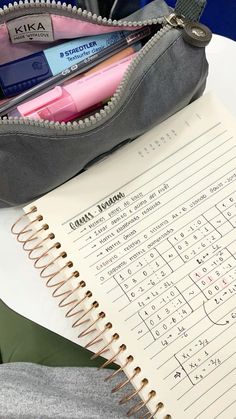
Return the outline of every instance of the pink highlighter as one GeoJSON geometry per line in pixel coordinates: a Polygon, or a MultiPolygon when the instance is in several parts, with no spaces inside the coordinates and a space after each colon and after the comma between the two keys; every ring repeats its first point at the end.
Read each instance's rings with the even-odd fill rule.
{"type": "Polygon", "coordinates": [[[62,86],[58,86],[48,92],[43,94],[38,97],[18,106],[16,111],[14,111],[14,116],[21,116],[39,120],[42,119],[57,122],[66,122],[77,118],[85,110],[113,95],[116,89],[120,83],[127,68],[132,60],[137,55],[135,53],[117,62],[99,70],[87,76],[83,76],[69,82],[62,86]]]}

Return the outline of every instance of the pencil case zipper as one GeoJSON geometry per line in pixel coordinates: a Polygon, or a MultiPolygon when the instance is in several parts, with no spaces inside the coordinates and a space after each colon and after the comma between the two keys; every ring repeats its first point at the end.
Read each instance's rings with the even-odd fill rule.
{"type": "Polygon", "coordinates": [[[74,133],[86,133],[108,119],[111,112],[118,110],[121,103],[121,99],[125,100],[126,96],[125,93],[130,82],[133,78],[134,73],[139,64],[145,57],[145,56],[160,39],[164,37],[169,31],[178,26],[174,13],[172,13],[168,16],[159,17],[142,21],[134,22],[125,20],[120,21],[104,18],[75,6],[68,5],[59,1],[52,0],[36,0],[24,1],[20,0],[19,3],[10,4],[0,9],[0,24],[14,18],[24,16],[27,10],[27,15],[35,13],[55,13],[60,15],[77,19],[104,26],[111,26],[118,27],[122,29],[129,27],[137,28],[143,26],[160,24],[162,28],[145,44],[130,64],[120,84],[107,104],[98,112],[88,118],[82,119],[77,122],[72,122],[62,123],[44,120],[35,120],[24,117],[6,117],[0,118],[0,125],[5,126],[18,127],[23,125],[29,127],[47,128],[53,130],[74,133]]]}

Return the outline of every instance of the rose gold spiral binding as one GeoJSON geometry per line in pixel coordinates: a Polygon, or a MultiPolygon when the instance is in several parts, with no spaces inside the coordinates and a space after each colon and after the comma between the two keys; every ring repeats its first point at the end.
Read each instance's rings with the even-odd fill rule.
{"type": "Polygon", "coordinates": [[[124,404],[133,399],[133,397],[134,397],[141,392],[142,389],[148,384],[148,380],[145,378],[144,378],[141,383],[140,387],[136,390],[131,393],[128,394],[123,397],[119,402],[119,404],[124,404]]]}
{"type": "MultiPolygon", "coordinates": [[[[64,295],[63,299],[59,302],[58,306],[61,308],[67,307],[74,304],[76,306],[78,302],[78,299],[76,298],[73,300],[67,301],[73,294],[81,288],[85,287],[85,283],[84,281],[80,281],[77,286],[77,287],[72,290],[69,290],[62,294],[63,295],[64,295]]],[[[73,275],[72,273],[71,278],[73,275]]]]}
{"type": "Polygon", "coordinates": [[[113,362],[115,362],[118,355],[122,352],[126,350],[126,345],[122,344],[119,348],[119,349],[116,354],[112,356],[113,357],[103,363],[99,368],[100,369],[106,368],[109,365],[113,362]]]}
{"type": "MultiPolygon", "coordinates": [[[[92,293],[89,291],[87,291],[84,296],[79,300],[77,299],[73,301],[74,303],[75,301],[75,305],[68,310],[66,314],[67,319],[68,318],[76,316],[81,313],[82,310],[83,312],[83,308],[80,307],[79,310],[73,311],[79,306],[81,306],[81,302],[82,303],[87,299],[92,297],[92,293]]],[[[78,289],[82,286],[79,284],[77,288],[78,289]]],[[[74,292],[76,290],[75,288],[74,292]]],[[[72,301],[71,303],[72,305],[72,301]]]]}
{"type": "Polygon", "coordinates": [[[53,249],[58,249],[62,246],[58,242],[53,245],[38,258],[35,260],[34,264],[35,268],[40,269],[42,269],[41,273],[43,272],[51,266],[58,260],[61,258],[63,258],[67,257],[67,256],[66,252],[62,252],[57,256],[50,261],[51,262],[44,264],[46,265],[38,265],[38,262],[45,257],[48,256],[49,252],[53,249]]]}
{"type": "Polygon", "coordinates": [[[102,335],[108,330],[112,328],[112,324],[110,322],[108,323],[104,326],[103,330],[99,332],[99,334],[86,344],[85,348],[87,349],[95,344],[96,344],[102,341],[103,339],[102,335]]]}
{"type": "MultiPolygon", "coordinates": [[[[70,268],[73,267],[73,263],[70,261],[69,261],[62,267],[55,272],[51,274],[46,275],[42,275],[43,270],[40,275],[42,279],[43,278],[48,278],[47,283],[46,281],[46,286],[49,288],[54,288],[62,283],[62,280],[56,283],[55,282],[51,284],[52,280],[56,278],[56,276],[57,276],[63,272],[66,268],[70,268]]],[[[64,279],[63,282],[65,282],[64,279]]]]}
{"type": "Polygon", "coordinates": [[[61,268],[51,273],[45,273],[49,267],[53,265],[55,261],[59,259],[60,258],[65,258],[66,256],[66,255],[63,251],[59,256],[55,258],[45,267],[44,267],[40,273],[40,277],[44,279],[50,278],[51,279],[52,279],[59,274],[62,270],[66,268],[66,267],[69,268],[73,267],[73,263],[70,261],[66,262],[66,264],[61,268]]]}
{"type": "Polygon", "coordinates": [[[39,257],[37,256],[32,256],[33,253],[37,250],[43,247],[43,243],[44,244],[49,240],[51,240],[55,238],[55,235],[52,233],[50,233],[43,239],[36,244],[36,245],[29,249],[27,249],[28,253],[29,251],[28,256],[30,260],[35,260],[39,257]]]}
{"type": "MultiPolygon", "coordinates": [[[[153,390],[149,392],[149,394],[148,398],[144,401],[140,401],[127,412],[127,416],[130,417],[137,413],[149,403],[152,398],[156,396],[156,392],[153,390]]],[[[149,419],[153,418],[156,413],[163,407],[163,403],[158,403],[157,408],[154,413],[150,414],[148,412],[148,416],[149,415],[147,419],[149,419]]]]}
{"type": "MultiPolygon", "coordinates": [[[[156,395],[156,392],[153,390],[149,392],[149,398],[145,401],[141,401],[130,409],[127,413],[128,418],[129,417],[136,413],[148,404],[151,399],[156,395]]],[[[134,397],[139,394],[142,389],[148,384],[148,380],[143,378],[140,388],[125,396],[121,399],[119,403],[123,404],[129,401],[134,397]]],[[[134,361],[133,355],[132,357],[131,355],[126,358],[126,362],[118,369],[112,372],[109,376],[104,379],[105,382],[113,378],[118,374],[123,371],[128,365],[134,361]]],[[[126,379],[115,387],[112,391],[113,393],[125,387],[137,374],[141,372],[141,370],[138,366],[134,370],[134,374],[128,379],[126,379]]],[[[156,410],[153,414],[148,413],[139,419],[145,419],[148,415],[148,419],[154,418],[154,416],[163,405],[158,404],[156,410]]],[[[105,367],[105,364],[109,365],[109,363],[113,362],[120,351],[119,351],[112,358],[104,363],[99,369],[105,367]]],[[[171,419],[171,415],[166,415],[165,419],[171,419]]]]}
{"type": "MultiPolygon", "coordinates": [[[[69,261],[56,270],[50,273],[50,268],[60,259],[67,258],[67,253],[63,251],[45,264],[41,264],[44,258],[49,257],[52,250],[61,248],[61,244],[58,242],[52,244],[47,250],[36,256],[35,253],[44,246],[47,241],[55,239],[55,235],[51,233],[37,242],[34,246],[29,247],[29,243],[34,242],[38,239],[38,234],[49,229],[47,224],[43,225],[26,238],[22,239],[21,236],[32,232],[31,226],[37,222],[43,221],[43,217],[39,215],[24,227],[16,231],[16,227],[21,221],[25,217],[37,211],[37,207],[34,206],[14,223],[11,229],[12,233],[17,236],[17,240],[23,244],[23,249],[28,252],[29,259],[33,260],[36,268],[41,270],[40,274],[41,278],[46,279],[46,287],[53,289],[52,296],[55,298],[62,298],[57,305],[61,308],[69,307],[68,311],[65,313],[65,317],[72,318],[79,315],[72,325],[74,329],[90,322],[79,334],[78,337],[83,337],[97,331],[96,324],[107,316],[104,312],[100,312],[94,320],[91,320],[89,314],[100,306],[96,300],[86,310],[84,307],[85,300],[92,297],[91,291],[86,291],[84,295],[79,299],[76,295],[73,299],[74,294],[86,286],[85,282],[81,281],[72,289],[63,291],[63,287],[71,280],[80,276],[78,271],[75,271],[66,278],[62,278],[62,274],[67,270],[73,268],[73,262],[69,261]],[[58,275],[60,279],[54,280],[58,275]]],[[[127,417],[131,417],[137,413],[149,403],[152,398],[156,396],[156,392],[152,389],[148,394],[147,398],[135,404],[127,413],[127,417]]],[[[108,330],[112,329],[112,324],[108,321],[100,332],[88,342],[85,348],[88,348],[105,340],[104,336],[108,330]]],[[[119,383],[112,390],[112,394],[122,389],[132,382],[141,371],[140,367],[136,366],[133,371],[132,375],[119,383]]],[[[95,359],[110,350],[113,343],[119,339],[119,333],[113,333],[109,341],[90,358],[95,359]]],[[[130,401],[142,391],[144,387],[149,383],[145,377],[141,382],[137,390],[123,396],[119,403],[124,404],[130,401]]],[[[125,371],[126,367],[134,361],[133,355],[129,355],[123,365],[106,377],[105,382],[111,379],[121,372],[125,371]]],[[[99,369],[105,368],[115,361],[119,355],[127,349],[126,345],[122,344],[114,355],[104,362],[99,369]]],[[[154,412],[146,414],[139,419],[151,419],[165,406],[159,401],[154,412]]],[[[172,419],[168,413],[163,419],[172,419]]]]}
{"type": "Polygon", "coordinates": [[[34,267],[38,269],[42,269],[47,266],[47,264],[38,266],[38,262],[49,254],[51,250],[55,249],[59,249],[61,246],[62,245],[58,242],[56,242],[39,256],[35,259],[34,266],[34,267]]]}
{"type": "Polygon", "coordinates": [[[110,341],[97,352],[91,357],[91,360],[93,360],[100,356],[108,350],[110,349],[110,347],[114,341],[119,339],[119,335],[116,333],[115,333],[110,340],[110,341]]]}
{"type": "MultiPolygon", "coordinates": [[[[149,412],[145,414],[145,415],[140,418],[141,419],[150,419],[154,418],[154,415],[159,411],[164,408],[164,404],[161,402],[159,402],[156,407],[155,411],[151,414],[149,412]]],[[[171,415],[167,414],[168,415],[165,415],[164,419],[171,419],[171,415]]],[[[147,403],[149,401],[148,399],[147,403]]]]}
{"type": "Polygon", "coordinates": [[[18,232],[17,237],[16,237],[18,242],[20,243],[24,243],[26,241],[19,238],[21,237],[21,236],[28,233],[32,231],[32,229],[27,229],[35,223],[44,219],[43,218],[41,215],[38,215],[35,219],[31,221],[23,228],[18,232]]]}
{"type": "Polygon", "coordinates": [[[105,317],[105,313],[104,312],[100,312],[102,313],[99,313],[97,319],[96,319],[85,329],[78,335],[78,338],[83,337],[87,335],[92,333],[98,329],[94,328],[91,328],[96,325],[99,321],[99,320],[103,319],[105,317]]]}
{"type": "Polygon", "coordinates": [[[97,301],[94,301],[89,309],[88,309],[73,323],[72,327],[74,328],[80,326],[85,323],[86,323],[91,320],[89,319],[85,319],[86,316],[93,310],[97,308],[98,308],[99,305],[97,301]]]}
{"type": "MultiPolygon", "coordinates": [[[[79,277],[79,273],[78,271],[74,271],[69,277],[64,280],[64,279],[58,282],[58,287],[55,283],[56,289],[53,291],[52,296],[55,298],[59,298],[59,297],[67,295],[67,297],[70,293],[70,296],[72,292],[73,291],[69,290],[62,292],[58,293],[59,289],[60,291],[62,287],[72,279],[74,278],[78,278],[79,277]]],[[[80,284],[81,287],[83,287],[85,286],[85,282],[83,281],[81,281],[80,284]]]]}
{"type": "Polygon", "coordinates": [[[104,381],[107,381],[113,378],[118,374],[121,372],[125,371],[124,370],[128,365],[129,364],[133,362],[134,360],[133,355],[132,357],[131,355],[127,357],[126,360],[125,364],[118,369],[112,372],[113,373],[109,375],[109,376],[104,379],[104,381]]]}
{"type": "Polygon", "coordinates": [[[114,393],[118,391],[123,388],[129,383],[141,372],[141,368],[140,367],[136,367],[134,370],[134,372],[132,376],[131,377],[124,380],[118,384],[112,389],[112,393],[114,393]]]}
{"type": "Polygon", "coordinates": [[[44,225],[33,233],[29,238],[25,240],[23,244],[23,248],[25,251],[29,251],[30,249],[29,250],[26,246],[29,242],[34,241],[38,239],[37,234],[44,230],[46,230],[50,227],[46,224],[44,224],[44,225]]]}
{"type": "Polygon", "coordinates": [[[37,211],[37,207],[35,206],[31,208],[31,210],[24,214],[16,220],[16,222],[12,225],[11,230],[12,234],[17,235],[19,234],[19,232],[15,232],[14,230],[17,224],[23,219],[32,213],[37,211]]]}

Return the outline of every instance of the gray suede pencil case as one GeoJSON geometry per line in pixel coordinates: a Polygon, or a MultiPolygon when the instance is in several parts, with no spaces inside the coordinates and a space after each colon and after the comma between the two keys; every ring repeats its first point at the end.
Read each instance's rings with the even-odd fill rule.
{"type": "MultiPolygon", "coordinates": [[[[67,123],[50,122],[45,120],[33,120],[26,118],[0,118],[0,208],[24,204],[48,192],[76,175],[103,156],[129,141],[133,140],[155,125],[167,118],[200,96],[204,91],[208,70],[204,47],[210,39],[209,34],[198,21],[205,5],[205,0],[178,0],[174,11],[162,0],[156,0],[122,21],[114,21],[96,16],[77,8],[54,2],[29,2],[11,5],[0,13],[0,37],[1,43],[0,64],[25,56],[44,49],[53,42],[83,36],[93,35],[125,29],[133,30],[140,26],[153,25],[156,29],[155,33],[142,48],[129,66],[116,92],[101,110],[86,118],[75,122],[67,123]],[[41,43],[34,39],[26,40],[24,31],[28,23],[37,16],[50,22],[50,41],[41,43]],[[12,37],[12,27],[23,33],[22,40],[12,37]]],[[[31,22],[31,30],[35,30],[35,26],[31,22]]]]}

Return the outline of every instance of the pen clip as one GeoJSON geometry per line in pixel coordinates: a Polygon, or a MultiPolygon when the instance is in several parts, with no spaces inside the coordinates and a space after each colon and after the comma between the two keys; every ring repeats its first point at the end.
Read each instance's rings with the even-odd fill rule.
{"type": "Polygon", "coordinates": [[[126,41],[128,45],[131,43],[133,43],[142,39],[151,34],[151,30],[149,26],[147,26],[133,33],[131,33],[127,36],[126,37],[126,41]]]}

